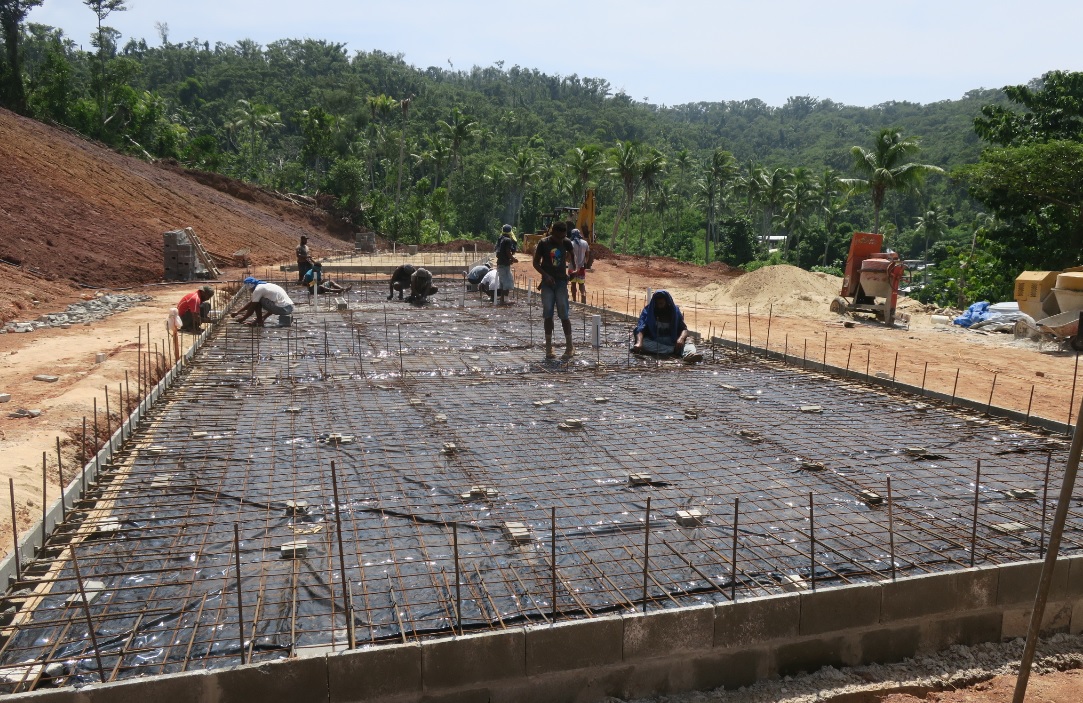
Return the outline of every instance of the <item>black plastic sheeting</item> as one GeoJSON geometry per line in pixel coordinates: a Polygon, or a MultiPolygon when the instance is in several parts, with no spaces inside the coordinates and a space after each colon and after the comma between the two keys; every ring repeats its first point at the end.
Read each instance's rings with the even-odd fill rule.
{"type": "MultiPolygon", "coordinates": [[[[541,361],[539,311],[524,305],[496,309],[446,296],[425,307],[354,301],[354,312],[313,311],[299,304],[293,329],[224,325],[203,351],[199,362],[129,446],[92,502],[84,501],[50,547],[63,551],[72,534],[83,582],[103,582],[89,607],[106,680],[282,657],[308,645],[347,646],[351,628],[357,644],[403,641],[428,635],[602,613],[706,603],[780,592],[787,587],[825,586],[881,579],[891,573],[887,508],[864,503],[861,490],[887,496],[887,476],[892,476],[895,570],[901,576],[1038,557],[1042,546],[1043,481],[1048,460],[1052,487],[1044,508],[1051,517],[1068,443],[925,402],[715,350],[696,368],[627,355],[627,322],[607,314],[601,350],[583,349],[572,364],[541,361]],[[331,462],[337,471],[343,559],[339,556],[331,462]],[[240,634],[234,525],[240,537],[240,589],[245,632],[240,634]],[[740,499],[736,577],[731,561],[735,500],[740,499]],[[283,558],[282,544],[305,540],[305,558],[283,558]],[[518,543],[507,539],[505,523],[521,523],[530,533],[518,543]],[[700,527],[679,526],[678,511],[700,511],[700,527]],[[981,460],[977,524],[971,553],[977,461],[981,460]],[[463,498],[474,486],[497,491],[493,497],[463,498]],[[286,501],[308,501],[305,514],[291,514],[286,501]],[[630,486],[629,474],[650,474],[649,485],[630,486]],[[557,600],[552,600],[555,509],[557,600]],[[644,592],[644,541],[651,544],[644,592]]],[[[49,682],[96,682],[98,674],[68,550],[54,572],[41,576],[52,585],[0,651],[0,668],[20,691],[49,682]],[[56,664],[49,672],[15,667],[25,662],[56,664]]],[[[1076,551],[1083,543],[1078,512],[1071,513],[1063,550],[1076,551]]],[[[577,340],[589,335],[589,316],[576,317],[577,340]]],[[[29,605],[25,589],[7,599],[29,605]]]]}

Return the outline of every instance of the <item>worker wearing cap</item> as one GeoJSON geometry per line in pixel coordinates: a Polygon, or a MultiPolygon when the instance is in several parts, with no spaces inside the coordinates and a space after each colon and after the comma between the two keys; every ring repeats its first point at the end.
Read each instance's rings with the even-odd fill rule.
{"type": "Polygon", "coordinates": [[[281,286],[251,277],[246,277],[242,283],[251,291],[251,301],[239,310],[230,314],[240,322],[244,322],[254,311],[256,315],[255,325],[262,326],[267,318],[272,314],[279,315],[279,327],[287,327],[292,325],[293,302],[281,286]]]}
{"type": "Polygon", "coordinates": [[[204,285],[200,289],[184,296],[177,305],[177,311],[183,324],[179,331],[198,334],[201,329],[201,324],[209,318],[211,306],[210,300],[214,297],[214,289],[208,285],[204,285]]]}
{"type": "Polygon", "coordinates": [[[508,304],[505,297],[514,287],[514,277],[512,271],[512,265],[518,261],[514,255],[517,251],[517,244],[510,224],[505,224],[496,246],[497,272],[498,283],[497,292],[501,304],[508,304]]]}
{"type": "Polygon", "coordinates": [[[634,343],[630,351],[637,354],[652,354],[678,357],[688,363],[702,362],[702,354],[697,351],[694,344],[688,340],[688,330],[681,312],[670,294],[664,290],[658,290],[652,295],[651,299],[641,312],[637,325],[633,331],[634,343]]]}
{"type": "Polygon", "coordinates": [[[571,256],[569,260],[569,286],[572,301],[577,300],[576,287],[578,286],[582,303],[586,304],[585,279],[589,246],[579,229],[572,228],[569,237],[569,243],[571,250],[571,256]]]}
{"type": "Polygon", "coordinates": [[[348,286],[344,287],[337,283],[324,277],[322,263],[320,262],[314,262],[311,269],[305,274],[302,280],[303,284],[308,287],[310,295],[316,293],[323,295],[330,294],[338,294],[347,292],[352,288],[352,284],[348,286]]]}

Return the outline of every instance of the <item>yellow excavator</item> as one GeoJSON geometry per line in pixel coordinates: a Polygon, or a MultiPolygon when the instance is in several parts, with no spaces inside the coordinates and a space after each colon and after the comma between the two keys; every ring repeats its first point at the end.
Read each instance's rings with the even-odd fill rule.
{"type": "MultiPolygon", "coordinates": [[[[538,242],[549,234],[553,223],[560,221],[569,221],[574,223],[574,227],[579,230],[590,246],[595,243],[595,220],[596,212],[595,189],[588,189],[582,203],[579,207],[558,207],[552,212],[542,214],[542,229],[534,233],[524,234],[522,248],[525,253],[532,255],[538,242]]],[[[593,257],[588,254],[588,268],[593,257]]]]}

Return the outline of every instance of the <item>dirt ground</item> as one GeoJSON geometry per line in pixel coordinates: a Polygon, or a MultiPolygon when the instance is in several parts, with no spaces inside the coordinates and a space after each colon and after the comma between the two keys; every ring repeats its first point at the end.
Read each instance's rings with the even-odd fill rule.
{"type": "MultiPolygon", "coordinates": [[[[165,344],[165,312],[196,284],[162,284],[161,232],[192,225],[212,252],[225,257],[246,248],[255,264],[289,263],[298,235],[307,233],[319,257],[344,248],[349,237],[325,216],[248,187],[205,174],[196,178],[177,169],[116,155],[79,138],[0,110],[0,242],[0,320],[34,318],[95,293],[86,287],[119,289],[151,295],[152,301],[87,326],[0,335],[0,393],[11,393],[11,402],[0,405],[0,480],[13,479],[20,532],[42,515],[42,453],[48,474],[47,503],[58,496],[57,437],[62,443],[61,459],[65,473],[77,466],[82,417],[92,418],[94,399],[98,399],[100,435],[105,433],[105,390],[108,386],[114,428],[120,387],[126,386],[134,399],[138,347],[150,324],[151,343],[165,344]],[[8,418],[18,408],[43,410],[38,418],[8,418]],[[32,380],[35,374],[59,375],[55,384],[32,380]],[[95,363],[96,353],[107,353],[104,363],[95,363]]],[[[908,301],[899,307],[913,315],[909,329],[862,322],[849,328],[827,309],[839,280],[789,267],[775,267],[741,275],[723,264],[701,267],[665,259],[609,255],[596,261],[587,281],[589,302],[632,314],[638,313],[650,288],[671,290],[691,327],[706,335],[737,339],[822,362],[825,348],[829,364],[895,375],[900,381],[985,402],[1003,406],[1065,422],[1083,395],[1083,387],[1076,388],[1077,358],[1013,340],[1010,335],[991,335],[932,325],[930,312],[908,301]]],[[[1034,678],[1028,700],[1063,703],[1083,701],[1083,675],[1071,672],[1034,678]]],[[[959,692],[930,694],[929,700],[962,703],[1008,700],[996,680],[959,692]]],[[[0,518],[0,544],[11,544],[10,517],[0,518]]],[[[526,259],[517,265],[517,274],[527,280],[533,273],[526,259]]],[[[886,703],[905,703],[919,699],[894,696],[886,703]]],[[[244,273],[240,269],[225,272],[235,279],[244,273]]]]}
{"type": "MultiPolygon", "coordinates": [[[[1016,676],[998,676],[990,680],[979,683],[967,688],[951,691],[927,693],[925,698],[903,693],[894,693],[881,698],[868,698],[868,703],[1006,703],[1012,700],[1016,684],[1016,676]]],[[[1029,678],[1025,703],[1077,703],[1083,700],[1083,670],[1070,670],[1049,674],[1032,676],[1029,678]]]]}

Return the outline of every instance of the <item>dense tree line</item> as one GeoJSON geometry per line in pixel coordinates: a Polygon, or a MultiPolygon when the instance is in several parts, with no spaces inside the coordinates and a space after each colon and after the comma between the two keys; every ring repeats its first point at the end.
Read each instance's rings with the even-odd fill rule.
{"type": "Polygon", "coordinates": [[[636,101],[598,77],[554,76],[502,63],[468,70],[420,69],[382,51],[348,53],[344,45],[314,40],[282,40],[263,47],[245,39],[235,43],[171,42],[167,26],[158,25],[159,45],[122,37],[106,24],[111,13],[125,10],[124,0],[83,0],[99,21],[87,51],[58,29],[24,22],[27,10],[42,0],[0,0],[4,48],[0,65],[0,101],[13,110],[78,130],[119,150],[150,159],[173,159],[191,168],[219,172],[273,189],[314,196],[356,222],[403,241],[423,242],[452,237],[490,236],[507,220],[523,231],[539,228],[542,213],[560,205],[577,205],[587,188],[598,189],[600,241],[620,251],[753,266],[782,260],[806,267],[839,265],[853,230],[881,230],[904,258],[933,260],[937,271],[924,296],[943,300],[1004,295],[1019,267],[1068,262],[1080,249],[1078,184],[1056,172],[1036,184],[1026,175],[1053,160],[1083,160],[1078,114],[1065,116],[1058,105],[1083,103],[1083,83],[1078,74],[1052,74],[1030,86],[970,92],[961,99],[923,105],[902,102],[859,108],[801,95],[776,108],[755,100],[661,106],[636,101]]]}

